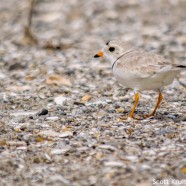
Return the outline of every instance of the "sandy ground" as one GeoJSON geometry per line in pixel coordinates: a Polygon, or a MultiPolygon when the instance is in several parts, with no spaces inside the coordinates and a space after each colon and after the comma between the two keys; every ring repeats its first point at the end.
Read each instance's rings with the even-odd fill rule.
{"type": "MultiPolygon", "coordinates": [[[[184,85],[186,81],[186,74],[180,75],[174,83],[163,90],[164,100],[155,117],[141,121],[123,119],[130,111],[133,101],[133,93],[118,84],[112,75],[110,64],[103,60],[96,60],[92,57],[103,45],[107,41],[113,38],[117,38],[149,51],[153,51],[167,57],[173,62],[178,61],[186,65],[186,55],[185,51],[186,43],[186,0],[160,0],[156,1],[146,0],[141,1],[109,0],[105,1],[91,0],[56,0],[52,1],[46,0],[37,2],[34,10],[32,30],[41,42],[51,41],[55,43],[62,43],[62,47],[55,50],[51,49],[45,49],[40,45],[27,45],[23,39],[23,30],[28,12],[28,1],[14,0],[0,0],[0,7],[0,114],[0,185],[5,186],[49,185],[80,186],[136,186],[163,185],[171,185],[171,180],[173,185],[186,185],[186,155],[185,151],[186,141],[186,89],[184,85]]],[[[157,97],[156,92],[144,92],[137,109],[136,114],[149,113],[154,107],[157,97]]]]}

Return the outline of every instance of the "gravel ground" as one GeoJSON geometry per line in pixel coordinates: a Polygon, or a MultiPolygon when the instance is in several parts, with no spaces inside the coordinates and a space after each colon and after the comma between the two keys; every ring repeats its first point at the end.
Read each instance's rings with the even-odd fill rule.
{"type": "MultiPolygon", "coordinates": [[[[133,101],[133,92],[124,88],[113,78],[110,66],[106,61],[96,60],[91,57],[102,47],[105,42],[113,38],[119,38],[136,46],[153,51],[167,57],[173,62],[178,61],[186,63],[186,55],[185,51],[186,43],[186,0],[159,0],[155,1],[147,0],[140,1],[110,0],[105,1],[91,0],[55,0],[51,1],[45,0],[37,2],[34,12],[32,29],[41,43],[49,40],[54,43],[62,43],[62,48],[50,49],[45,49],[40,45],[27,45],[23,39],[23,30],[28,11],[28,1],[12,0],[0,0],[0,6],[0,107],[0,185],[7,186],[11,185],[18,186],[34,185],[95,186],[136,186],[163,185],[171,185],[171,180],[173,185],[186,185],[186,100],[186,74],[181,74],[172,85],[164,89],[164,100],[155,117],[141,121],[123,119],[130,111],[133,101]]],[[[154,107],[157,97],[156,92],[143,92],[136,114],[149,113],[154,107]]]]}

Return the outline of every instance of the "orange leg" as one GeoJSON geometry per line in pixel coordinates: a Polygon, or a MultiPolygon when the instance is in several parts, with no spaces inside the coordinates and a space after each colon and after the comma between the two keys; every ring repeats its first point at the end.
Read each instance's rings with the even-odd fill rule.
{"type": "Polygon", "coordinates": [[[155,115],[155,114],[157,110],[157,109],[159,106],[163,98],[162,94],[161,93],[160,91],[159,94],[159,95],[157,103],[155,107],[155,108],[152,113],[148,115],[144,115],[143,118],[148,118],[155,115]]]}
{"type": "Polygon", "coordinates": [[[136,119],[138,119],[134,117],[134,113],[137,105],[139,101],[139,93],[136,93],[135,96],[135,101],[131,112],[129,116],[130,117],[136,119]]]}

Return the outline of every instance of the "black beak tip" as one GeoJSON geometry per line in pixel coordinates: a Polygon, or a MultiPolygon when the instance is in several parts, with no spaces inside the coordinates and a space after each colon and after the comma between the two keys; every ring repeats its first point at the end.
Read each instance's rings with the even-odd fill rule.
{"type": "Polygon", "coordinates": [[[93,56],[95,57],[93,58],[97,58],[101,57],[97,54],[93,56]]]}

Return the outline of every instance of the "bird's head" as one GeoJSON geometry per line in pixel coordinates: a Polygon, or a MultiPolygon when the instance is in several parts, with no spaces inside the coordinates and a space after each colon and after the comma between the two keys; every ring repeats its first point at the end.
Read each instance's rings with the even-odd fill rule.
{"type": "Polygon", "coordinates": [[[107,42],[103,48],[103,50],[97,53],[94,57],[95,58],[103,57],[107,60],[112,64],[122,55],[131,49],[131,47],[130,47],[123,42],[118,40],[112,40],[108,42],[107,42]]]}

